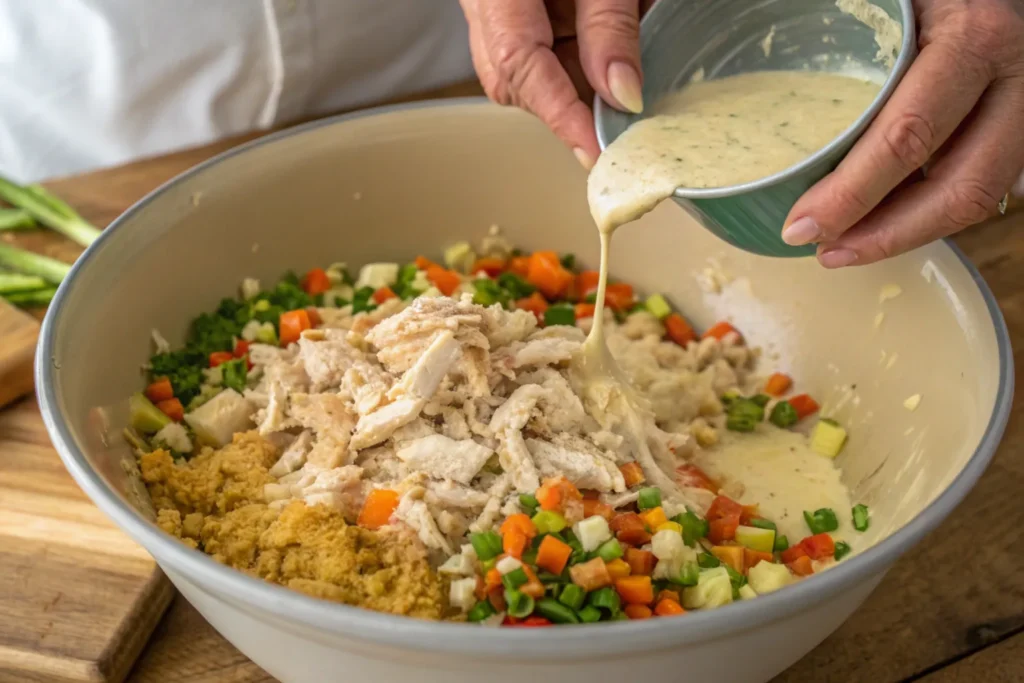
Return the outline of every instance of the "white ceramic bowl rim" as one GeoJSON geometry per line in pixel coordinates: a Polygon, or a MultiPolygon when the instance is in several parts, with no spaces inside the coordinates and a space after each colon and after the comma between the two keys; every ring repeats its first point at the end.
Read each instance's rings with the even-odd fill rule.
{"type": "MultiPolygon", "coordinates": [[[[879,92],[866,110],[845,130],[825,146],[798,163],[772,175],[743,183],[729,186],[706,188],[677,188],[674,193],[675,197],[683,199],[713,199],[734,196],[756,191],[786,182],[803,174],[823,160],[837,158],[837,151],[850,141],[860,138],[893,93],[908,70],[916,53],[916,17],[911,0],[897,0],[904,19],[901,23],[903,33],[900,48],[895,61],[879,92]]],[[[600,147],[603,151],[612,141],[608,139],[608,131],[601,121],[614,110],[599,95],[595,94],[593,106],[595,127],[600,147]]],[[[657,11],[653,8],[641,21],[641,44],[652,16],[657,16],[657,11]]]]}
{"type": "Polygon", "coordinates": [[[58,325],[69,292],[99,250],[129,229],[134,216],[169,188],[229,158],[290,137],[369,116],[432,107],[477,105],[490,106],[484,98],[458,98],[378,107],[316,121],[260,138],[218,155],[181,174],[142,198],[112,223],[74,265],[58,291],[43,322],[36,358],[35,377],[40,408],[50,437],[71,475],[102,511],[155,556],[203,590],[219,592],[237,604],[271,613],[283,622],[329,632],[370,643],[445,654],[555,660],[566,656],[599,658],[666,648],[682,642],[696,643],[774,622],[879,574],[941,522],[968,493],[991,460],[1007,423],[1013,394],[1013,362],[1006,325],[993,294],[974,267],[952,243],[945,242],[970,273],[987,307],[997,340],[1000,377],[992,415],[975,452],[947,489],[906,525],[875,546],[814,577],[777,592],[715,610],[694,612],[680,619],[606,623],[592,627],[545,629],[496,629],[467,624],[435,622],[390,615],[316,599],[229,568],[200,551],[189,548],[146,520],[108,485],[88,461],[62,417],[63,404],[56,388],[58,370],[52,362],[58,325]]]}

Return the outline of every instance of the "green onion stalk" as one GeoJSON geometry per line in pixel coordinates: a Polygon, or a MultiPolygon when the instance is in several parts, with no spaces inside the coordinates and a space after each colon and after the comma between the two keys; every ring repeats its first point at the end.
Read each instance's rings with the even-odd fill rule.
{"type": "Polygon", "coordinates": [[[9,231],[33,229],[37,227],[37,223],[28,212],[22,209],[0,209],[0,231],[9,231]]]}
{"type": "Polygon", "coordinates": [[[40,277],[55,285],[60,283],[67,275],[70,270],[71,266],[63,262],[12,246],[0,244],[0,267],[16,271],[25,275],[40,277]]]}
{"type": "Polygon", "coordinates": [[[83,246],[88,246],[100,235],[100,230],[84,219],[67,204],[38,185],[21,186],[0,175],[0,198],[26,213],[35,220],[59,232],[83,246]]]}

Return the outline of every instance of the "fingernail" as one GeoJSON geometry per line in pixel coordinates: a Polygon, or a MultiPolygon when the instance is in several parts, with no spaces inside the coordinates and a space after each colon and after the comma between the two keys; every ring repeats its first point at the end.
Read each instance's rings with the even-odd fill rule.
{"type": "Polygon", "coordinates": [[[814,219],[809,217],[802,217],[785,227],[782,233],[782,237],[783,241],[792,246],[801,246],[812,242],[818,239],[821,233],[820,229],[814,219]]]}
{"type": "Polygon", "coordinates": [[[591,170],[594,164],[594,160],[580,147],[574,147],[572,150],[577,159],[586,170],[591,170]]]}
{"type": "Polygon", "coordinates": [[[854,251],[844,248],[837,248],[820,253],[818,258],[819,262],[826,268],[840,268],[848,266],[854,263],[857,259],[857,255],[854,251]]]}
{"type": "Polygon", "coordinates": [[[631,66],[623,62],[616,61],[609,66],[607,75],[610,90],[612,95],[622,107],[631,112],[638,114],[643,111],[643,105],[641,83],[637,71],[631,66]]]}

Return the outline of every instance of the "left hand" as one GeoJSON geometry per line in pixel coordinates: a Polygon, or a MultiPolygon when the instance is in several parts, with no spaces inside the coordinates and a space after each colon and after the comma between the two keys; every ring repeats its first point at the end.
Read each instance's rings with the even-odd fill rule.
{"type": "Polygon", "coordinates": [[[818,243],[819,263],[828,268],[867,264],[904,252],[976,224],[995,214],[998,205],[1024,171],[1024,0],[914,0],[918,20],[920,54],[881,112],[837,169],[806,192],[791,211],[782,234],[788,244],[818,243]]]}

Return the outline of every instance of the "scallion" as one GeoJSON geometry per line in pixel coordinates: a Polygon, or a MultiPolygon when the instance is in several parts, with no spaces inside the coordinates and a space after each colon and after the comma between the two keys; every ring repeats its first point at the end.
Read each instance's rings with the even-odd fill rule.
{"type": "Polygon", "coordinates": [[[866,531],[870,524],[869,510],[867,506],[862,504],[857,504],[852,509],[853,526],[857,531],[862,532],[866,531]]]}
{"type": "Polygon", "coordinates": [[[684,586],[690,587],[698,585],[700,568],[697,562],[688,561],[683,563],[677,576],[673,578],[672,582],[684,586]]]}
{"type": "Polygon", "coordinates": [[[619,611],[621,604],[621,599],[617,592],[611,587],[604,587],[591,592],[587,597],[587,604],[593,607],[606,610],[613,614],[619,611]]]}
{"type": "Polygon", "coordinates": [[[618,540],[613,537],[597,548],[596,555],[606,562],[610,562],[623,556],[624,550],[618,540]]]}
{"type": "Polygon", "coordinates": [[[474,549],[479,560],[486,561],[494,558],[503,552],[502,539],[498,534],[492,531],[488,531],[470,534],[469,540],[474,549]]]}
{"type": "Polygon", "coordinates": [[[643,511],[653,509],[661,506],[662,502],[662,498],[660,489],[655,487],[648,487],[640,490],[638,494],[637,505],[639,510],[643,511]]]}
{"type": "Polygon", "coordinates": [[[775,538],[773,550],[775,552],[783,552],[789,548],[789,544],[788,539],[786,535],[781,535],[777,534],[775,538]]]}
{"type": "Polygon", "coordinates": [[[560,260],[562,266],[567,269],[570,270],[574,269],[576,260],[576,255],[569,253],[562,256],[560,260]]]}
{"type": "Polygon", "coordinates": [[[738,398],[728,407],[726,425],[730,431],[752,432],[764,417],[764,408],[753,401],[745,398],[738,398]]]}
{"type": "Polygon", "coordinates": [[[531,517],[536,513],[536,509],[539,507],[539,503],[535,496],[531,494],[519,494],[519,502],[525,513],[531,517]]]}
{"type": "Polygon", "coordinates": [[[519,567],[514,570],[503,575],[502,577],[502,581],[506,588],[517,589],[529,582],[529,578],[522,567],[519,567]]]}
{"type": "Polygon", "coordinates": [[[773,408],[769,416],[769,420],[775,425],[781,428],[788,428],[797,422],[799,417],[794,407],[787,400],[781,400],[773,408]]]}
{"type": "Polygon", "coordinates": [[[534,286],[515,274],[510,272],[505,272],[498,276],[497,282],[500,287],[507,291],[512,299],[518,299],[530,296],[536,289],[534,286]]]}
{"type": "Polygon", "coordinates": [[[508,615],[515,618],[524,618],[530,615],[533,611],[535,607],[535,602],[534,598],[518,590],[514,589],[506,588],[504,594],[507,607],[506,610],[508,615]]]}
{"type": "Polygon", "coordinates": [[[0,265],[23,274],[41,277],[54,284],[58,284],[66,277],[70,270],[71,266],[63,262],[22,249],[0,243],[0,265]]]}
{"type": "Polygon", "coordinates": [[[686,512],[676,515],[672,520],[682,525],[684,542],[689,546],[694,547],[700,538],[706,537],[710,530],[708,522],[688,509],[686,512]]]}
{"type": "Polygon", "coordinates": [[[558,512],[545,510],[540,510],[531,518],[537,529],[539,535],[559,532],[566,528],[567,523],[564,517],[558,512]]]}
{"type": "Polygon", "coordinates": [[[698,567],[707,569],[719,567],[721,564],[720,560],[714,556],[708,553],[700,553],[698,556],[698,567]]]}
{"type": "Polygon", "coordinates": [[[758,528],[767,529],[777,531],[777,525],[773,522],[769,520],[762,518],[754,518],[749,521],[749,525],[758,528]]]}
{"type": "Polygon", "coordinates": [[[572,609],[554,599],[546,597],[536,601],[535,609],[539,614],[557,624],[580,623],[580,619],[572,609]]]}
{"type": "Polygon", "coordinates": [[[837,562],[839,560],[851,552],[852,548],[847,542],[840,541],[835,543],[834,554],[834,558],[837,562]]]}
{"type": "Polygon", "coordinates": [[[838,521],[835,512],[830,508],[821,508],[812,513],[808,511],[803,511],[804,518],[812,534],[817,534],[835,531],[838,529],[838,521]]]}
{"type": "Polygon", "coordinates": [[[538,550],[535,548],[529,548],[523,551],[521,560],[525,564],[531,565],[535,565],[538,553],[538,550]]]}
{"type": "Polygon", "coordinates": [[[766,394],[761,393],[753,396],[749,399],[751,402],[760,407],[763,408],[770,402],[771,398],[770,396],[766,394]]]}
{"type": "Polygon", "coordinates": [[[578,617],[582,623],[597,623],[601,618],[601,611],[589,604],[578,611],[578,617]]]}
{"type": "Polygon", "coordinates": [[[0,197],[16,207],[25,211],[41,223],[63,234],[83,246],[88,246],[100,236],[100,230],[84,219],[67,204],[38,185],[20,186],[6,178],[0,177],[0,197]]]}
{"type": "Polygon", "coordinates": [[[563,325],[574,326],[576,321],[574,308],[570,305],[563,305],[559,304],[550,306],[544,313],[544,320],[545,326],[563,325]]]}
{"type": "Polygon", "coordinates": [[[723,565],[726,569],[734,589],[738,589],[747,583],[747,578],[742,574],[729,565],[723,565]]]}
{"type": "Polygon", "coordinates": [[[28,212],[22,209],[0,209],[0,231],[11,231],[33,229],[37,227],[37,223],[28,212]]]}
{"type": "Polygon", "coordinates": [[[574,610],[579,610],[582,606],[586,597],[586,592],[579,586],[571,583],[564,586],[558,599],[561,603],[574,610]]]}
{"type": "Polygon", "coordinates": [[[474,622],[480,622],[497,613],[494,608],[488,600],[483,600],[476,603],[470,610],[467,616],[469,621],[474,622]]]}

